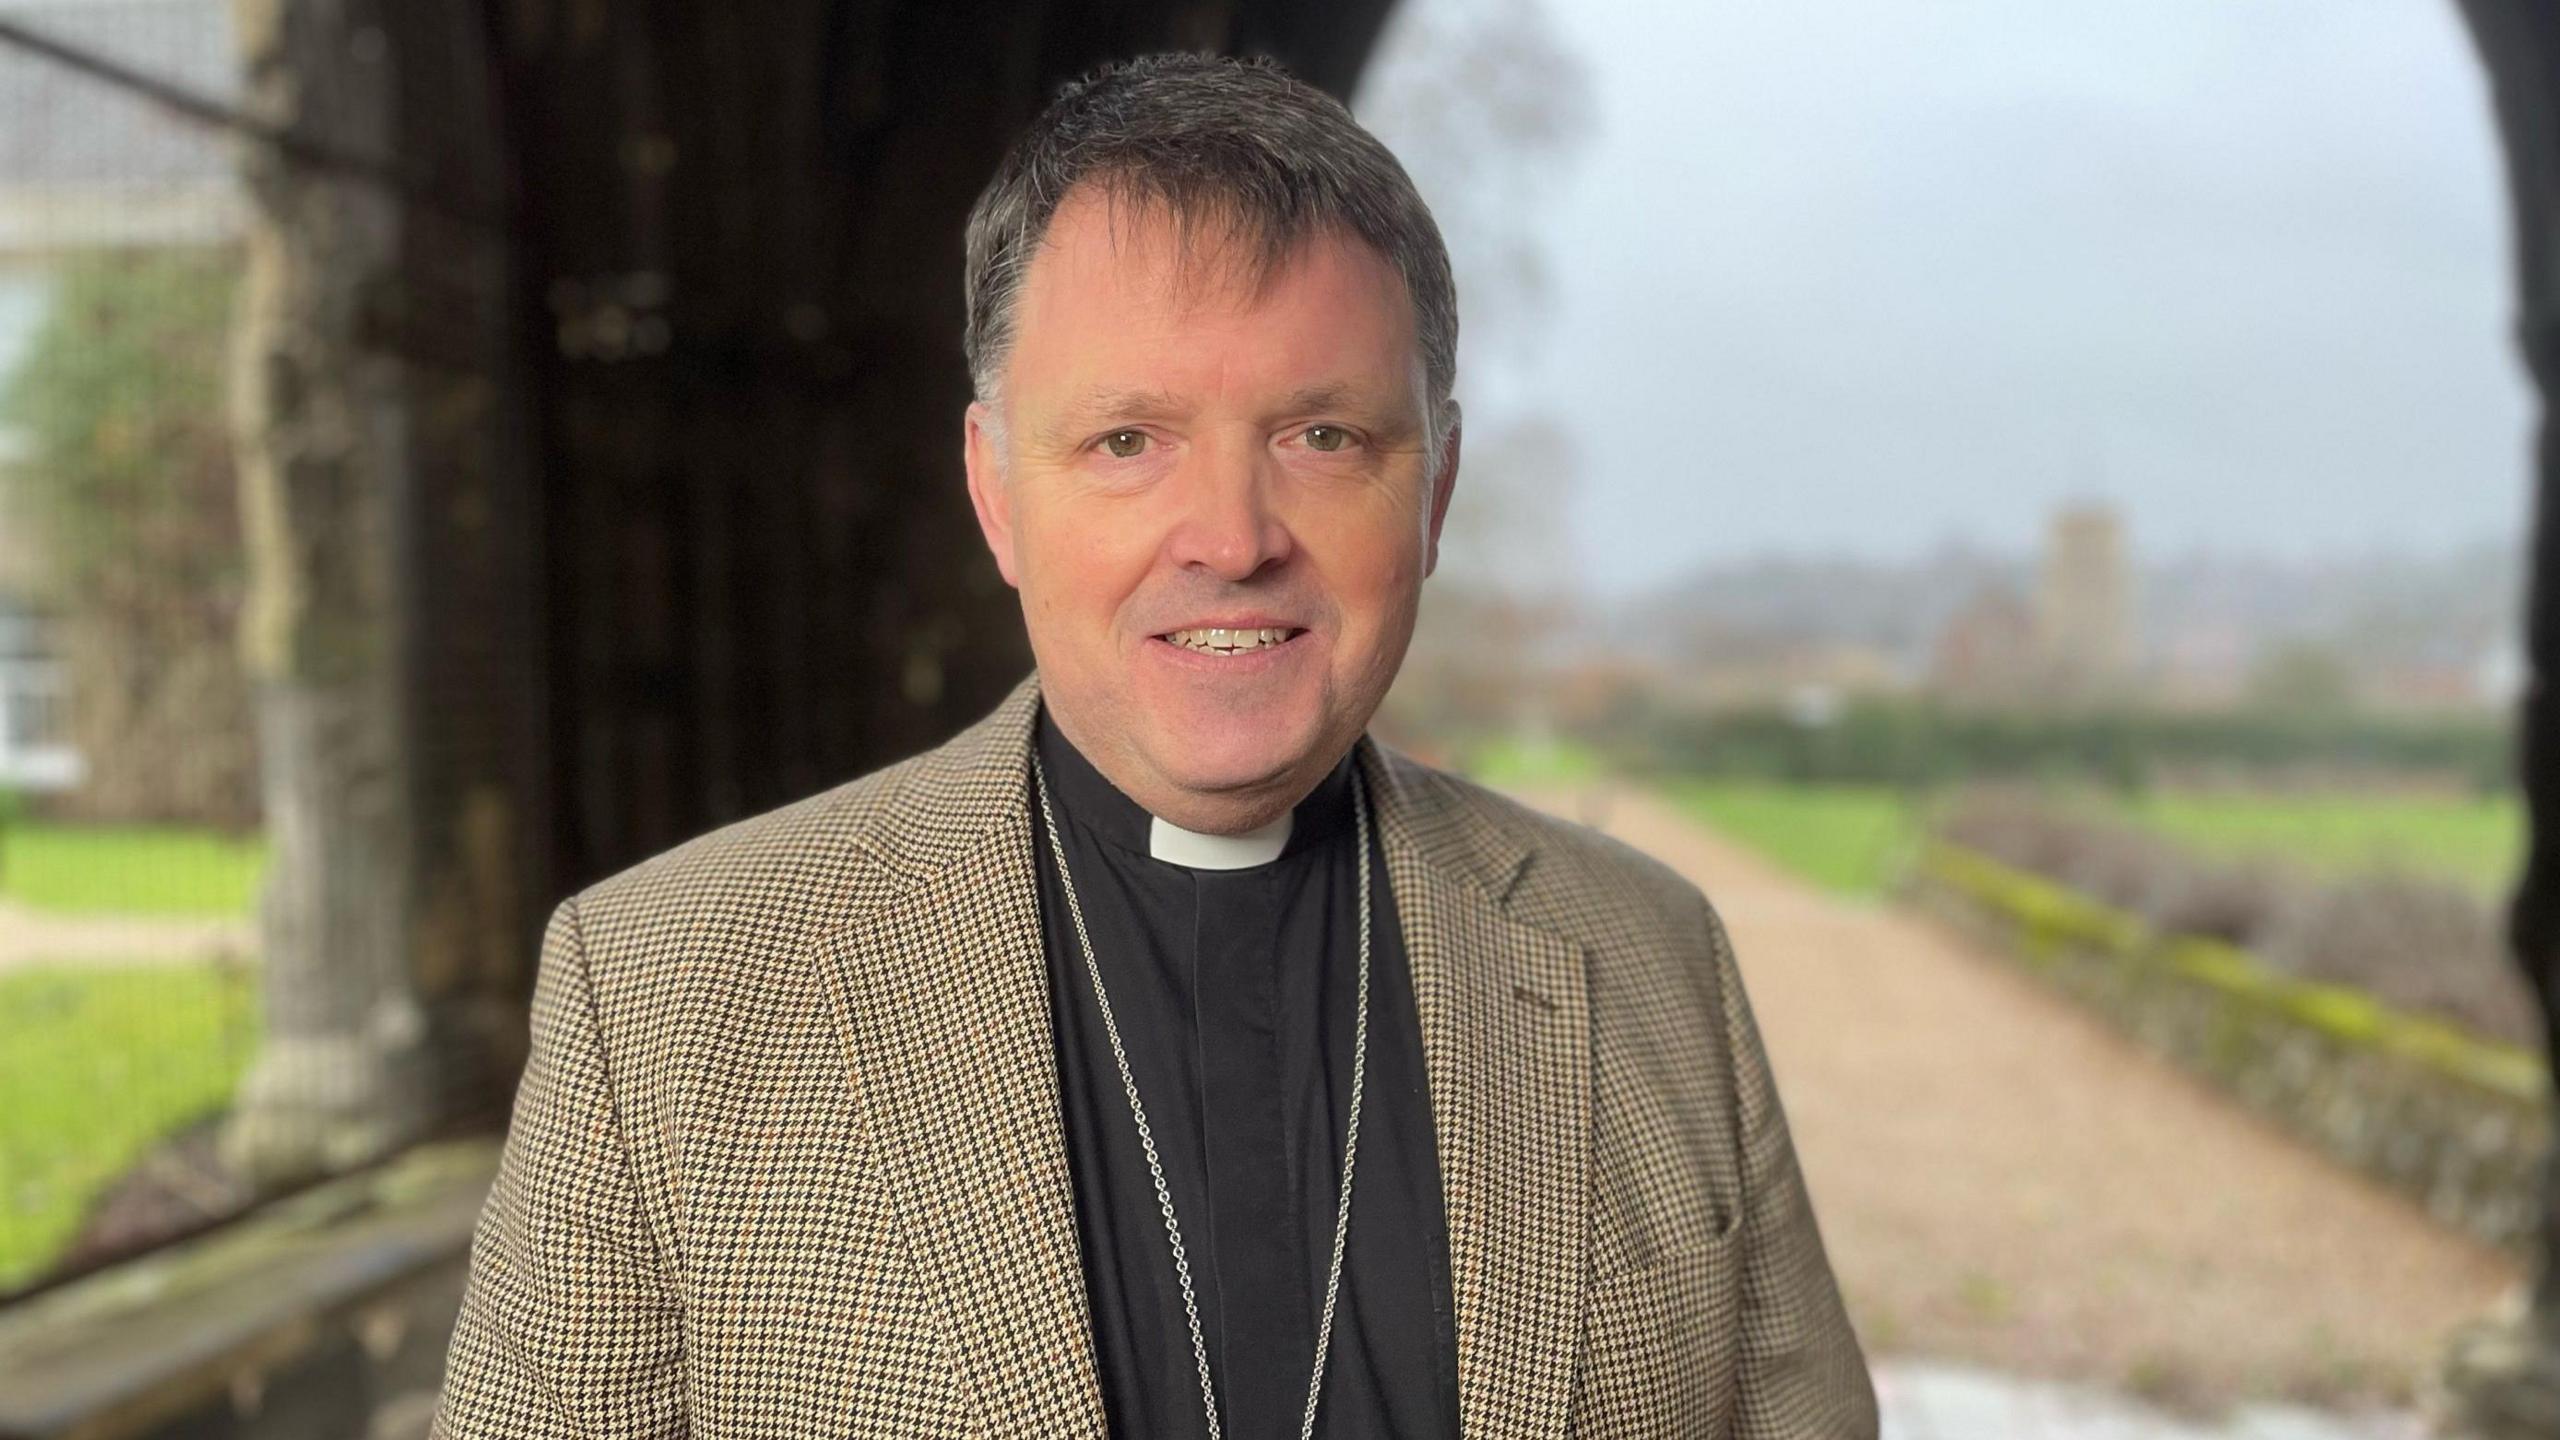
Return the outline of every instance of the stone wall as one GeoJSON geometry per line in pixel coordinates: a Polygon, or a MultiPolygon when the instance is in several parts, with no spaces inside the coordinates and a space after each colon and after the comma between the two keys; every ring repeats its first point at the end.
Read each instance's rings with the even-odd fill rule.
{"type": "Polygon", "coordinates": [[[497,1164],[495,1139],[425,1144],[382,1166],[315,1187],[230,1226],[52,1289],[0,1311],[0,1437],[15,1440],[211,1440],[250,1435],[279,1440],[420,1440],[427,1432],[465,1282],[469,1242],[497,1164]]]}
{"type": "Polygon", "coordinates": [[[2415,1197],[2436,1217],[2499,1245],[2528,1249],[2538,1226],[2541,1166],[2552,1139],[2542,1059],[2434,1020],[2392,1010],[2358,991],[2284,976],[2246,952],[2216,941],[2156,934],[2136,919],[2044,879],[1942,841],[1924,851],[1910,881],[1911,899],[2098,1010],[2142,1044],[2220,1086],[2291,1132],[2415,1197]]]}

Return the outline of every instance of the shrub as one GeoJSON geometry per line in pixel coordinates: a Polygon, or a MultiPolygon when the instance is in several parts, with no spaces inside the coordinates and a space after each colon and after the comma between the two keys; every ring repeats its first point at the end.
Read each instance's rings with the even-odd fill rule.
{"type": "Polygon", "coordinates": [[[2305,979],[2352,986],[2396,1007],[2438,1016],[2508,1043],[2538,1048],[2542,1029],[2534,1004],[2504,944],[2501,918],[2492,904],[2453,883],[2387,871],[2324,883],[2276,862],[2210,860],[2129,824],[2073,812],[2022,787],[1975,787],[1943,808],[1932,833],[2016,868],[2042,875],[2134,915],[2159,935],[2210,937],[2252,950],[2272,966],[2305,979]]]}
{"type": "Polygon", "coordinates": [[[2353,883],[2322,886],[2294,907],[2255,948],[2271,965],[2299,975],[2354,986],[2396,1006],[2442,1016],[2509,1043],[2538,1048],[2541,1032],[2521,973],[2509,957],[2498,918],[2491,907],[2465,891],[2434,879],[2383,873],[2353,883]]]}

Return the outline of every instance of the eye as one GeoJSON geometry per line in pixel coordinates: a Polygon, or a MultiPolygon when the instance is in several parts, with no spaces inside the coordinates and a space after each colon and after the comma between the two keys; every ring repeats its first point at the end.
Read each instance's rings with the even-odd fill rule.
{"type": "Polygon", "coordinates": [[[1101,442],[1106,452],[1116,458],[1133,458],[1144,451],[1149,437],[1144,432],[1133,430],[1119,430],[1106,435],[1101,442]]]}
{"type": "Polygon", "coordinates": [[[1309,426],[1302,435],[1309,448],[1318,452],[1332,453],[1347,448],[1352,441],[1350,433],[1341,427],[1324,424],[1309,426]]]}

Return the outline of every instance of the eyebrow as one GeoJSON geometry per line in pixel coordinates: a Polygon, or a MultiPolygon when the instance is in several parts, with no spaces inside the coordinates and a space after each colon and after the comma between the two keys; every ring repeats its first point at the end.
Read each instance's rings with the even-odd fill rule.
{"type": "Polygon", "coordinates": [[[1337,410],[1360,398],[1356,387],[1344,382],[1336,381],[1307,386],[1287,397],[1282,404],[1282,410],[1292,413],[1311,411],[1337,410]]]}
{"type": "MultiPolygon", "coordinates": [[[[1063,447],[1083,438],[1084,432],[1110,420],[1157,418],[1187,414],[1190,406],[1170,392],[1160,388],[1099,386],[1086,392],[1065,406],[1039,433],[1041,441],[1051,448],[1063,447]]],[[[1280,411],[1293,413],[1370,409],[1360,386],[1337,380],[1306,385],[1281,400],[1280,411]]]]}
{"type": "Polygon", "coordinates": [[[1061,410],[1040,432],[1042,440],[1054,448],[1081,438],[1081,432],[1107,419],[1162,417],[1183,412],[1186,408],[1180,400],[1163,389],[1140,387],[1100,387],[1085,392],[1061,410]]]}

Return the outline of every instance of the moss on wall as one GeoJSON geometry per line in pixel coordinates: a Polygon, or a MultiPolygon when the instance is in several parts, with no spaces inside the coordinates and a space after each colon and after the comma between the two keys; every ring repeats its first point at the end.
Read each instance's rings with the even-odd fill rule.
{"type": "Polygon", "coordinates": [[[2248,952],[2216,940],[2158,934],[2129,914],[1963,847],[1939,841],[1925,848],[1912,875],[1913,898],[1924,907],[1956,922],[2107,1016],[2142,1043],[2231,1091],[2236,1097],[2340,1159],[2403,1188],[2441,1219],[2500,1244],[2524,1246],[2534,1232],[2540,1166],[2550,1141],[2549,1084],[2541,1057],[2438,1020],[2399,1011],[2360,991],[2283,974],[2248,952]]]}

